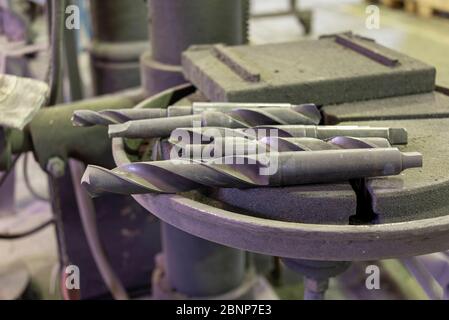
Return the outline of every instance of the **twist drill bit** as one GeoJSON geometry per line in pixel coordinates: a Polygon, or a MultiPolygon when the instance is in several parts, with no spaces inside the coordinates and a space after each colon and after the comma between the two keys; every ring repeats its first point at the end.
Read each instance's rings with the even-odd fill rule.
{"type": "Polygon", "coordinates": [[[222,127],[196,127],[184,128],[180,127],[172,131],[167,141],[175,145],[200,144],[206,144],[212,142],[216,139],[231,138],[242,138],[251,140],[255,139],[254,135],[250,135],[245,133],[244,129],[233,129],[222,127]]]}
{"type": "Polygon", "coordinates": [[[123,123],[132,120],[151,118],[165,117],[167,110],[158,108],[152,109],[145,109],[109,109],[103,110],[98,112],[90,110],[76,110],[73,114],[71,121],[74,126],[82,126],[84,127],[96,125],[102,125],[107,126],[107,125],[123,123]]]}
{"type": "Polygon", "coordinates": [[[238,188],[297,185],[302,184],[341,181],[357,178],[396,175],[406,169],[422,166],[422,155],[416,152],[403,153],[396,148],[373,148],[371,149],[346,149],[274,153],[264,161],[260,161],[255,155],[226,157],[203,162],[195,160],[168,160],[149,162],[137,162],[120,166],[112,170],[108,170],[97,166],[88,166],[82,180],[82,184],[92,196],[100,195],[107,192],[125,194],[139,194],[152,192],[165,193],[174,193],[192,190],[203,186],[223,188],[231,187],[238,188]]]}
{"type": "Polygon", "coordinates": [[[167,108],[145,108],[123,109],[109,109],[97,112],[89,110],[79,110],[75,111],[72,117],[72,123],[76,126],[82,126],[105,125],[118,124],[133,120],[153,119],[156,118],[182,116],[197,114],[207,111],[218,111],[226,113],[239,108],[249,109],[266,108],[289,108],[300,107],[304,113],[308,112],[310,117],[320,117],[318,110],[314,104],[310,104],[294,105],[286,103],[251,103],[195,102],[190,106],[170,106],[167,108]]]}
{"type": "Polygon", "coordinates": [[[316,151],[321,150],[356,149],[371,148],[389,148],[391,146],[387,139],[381,138],[358,138],[341,136],[329,139],[325,141],[314,138],[294,138],[272,137],[265,137],[258,140],[251,140],[240,137],[229,137],[217,138],[212,142],[208,144],[202,144],[172,145],[171,155],[171,159],[188,158],[200,159],[203,161],[225,156],[236,155],[240,156],[254,154],[264,154],[268,152],[316,151]]]}
{"type": "Polygon", "coordinates": [[[202,143],[208,143],[218,137],[243,137],[249,139],[256,139],[268,136],[291,137],[308,137],[323,140],[338,136],[347,136],[359,138],[377,137],[387,139],[392,144],[407,144],[407,130],[403,128],[371,127],[367,126],[326,126],[304,125],[274,125],[272,126],[257,126],[252,128],[242,129],[221,128],[213,127],[178,128],[173,130],[169,138],[169,142],[173,144],[197,144],[199,140],[202,143]]]}
{"type": "Polygon", "coordinates": [[[347,149],[383,148],[389,148],[392,146],[386,138],[359,138],[343,136],[338,136],[326,140],[322,140],[314,138],[293,138],[271,137],[265,137],[260,140],[269,146],[276,148],[278,152],[297,151],[307,151],[347,149]]]}
{"type": "Polygon", "coordinates": [[[267,124],[265,125],[306,124],[318,124],[321,118],[320,114],[316,106],[307,104],[308,105],[296,105],[289,108],[281,107],[253,108],[236,108],[232,109],[228,112],[207,111],[197,114],[154,119],[137,120],[109,126],[109,137],[139,138],[162,137],[169,136],[172,131],[179,127],[192,127],[200,123],[203,126],[210,126],[234,128],[247,128],[258,125],[267,124]]]}

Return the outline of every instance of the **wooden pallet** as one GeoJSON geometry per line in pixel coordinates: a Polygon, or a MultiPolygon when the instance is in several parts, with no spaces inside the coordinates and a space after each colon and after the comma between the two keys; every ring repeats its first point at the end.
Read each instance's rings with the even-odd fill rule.
{"type": "Polygon", "coordinates": [[[415,0],[416,4],[416,10],[417,14],[423,17],[429,17],[433,16],[434,12],[437,11],[443,12],[449,14],[449,0],[415,0]]]}

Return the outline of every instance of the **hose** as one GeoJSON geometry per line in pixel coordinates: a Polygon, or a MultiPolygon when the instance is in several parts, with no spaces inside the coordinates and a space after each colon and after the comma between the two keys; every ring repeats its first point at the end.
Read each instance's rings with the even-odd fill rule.
{"type": "Polygon", "coordinates": [[[92,200],[87,193],[81,186],[80,182],[85,168],[84,164],[75,160],[69,160],[74,190],[83,227],[91,252],[102,277],[105,283],[115,300],[127,300],[128,296],[119,279],[114,272],[109,262],[99,236],[95,216],[95,209],[92,200]]]}
{"type": "Polygon", "coordinates": [[[48,226],[54,224],[54,219],[50,219],[45,222],[29,230],[17,233],[10,233],[0,234],[0,240],[13,240],[23,238],[29,236],[38,232],[42,230],[48,226]]]}
{"type": "Polygon", "coordinates": [[[51,200],[47,197],[38,193],[34,188],[31,183],[29,176],[28,169],[28,154],[27,152],[24,156],[23,167],[23,173],[24,181],[26,186],[29,191],[36,199],[44,201],[48,201],[51,200]]]}

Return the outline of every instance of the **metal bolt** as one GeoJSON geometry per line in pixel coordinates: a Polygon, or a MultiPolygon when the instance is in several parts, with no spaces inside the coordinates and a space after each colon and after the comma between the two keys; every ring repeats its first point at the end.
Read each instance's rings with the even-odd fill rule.
{"type": "Polygon", "coordinates": [[[62,177],[65,173],[65,167],[66,165],[64,161],[59,157],[52,157],[47,161],[46,168],[47,172],[52,176],[56,178],[58,178],[62,177]]]}
{"type": "Polygon", "coordinates": [[[304,287],[304,300],[323,300],[324,298],[325,292],[326,292],[328,288],[329,278],[319,279],[315,279],[307,277],[305,278],[304,287]]]}

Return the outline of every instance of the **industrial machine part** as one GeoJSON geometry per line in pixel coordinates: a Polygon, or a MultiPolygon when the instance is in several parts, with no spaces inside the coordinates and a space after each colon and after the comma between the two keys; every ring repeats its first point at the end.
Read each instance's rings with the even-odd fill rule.
{"type": "MultiPolygon", "coordinates": [[[[231,188],[231,189],[219,189],[216,196],[220,199],[226,200],[227,199],[235,199],[229,201],[233,204],[243,208],[251,206],[256,202],[254,201],[248,201],[248,197],[244,196],[242,199],[244,203],[241,202],[239,197],[235,198],[235,194],[239,195],[240,194],[247,194],[255,200],[257,197],[257,194],[265,194],[265,197],[268,193],[272,193],[272,197],[279,193],[274,190],[277,188],[268,188],[267,192],[263,192],[263,190],[259,188],[260,189],[250,189],[247,191],[239,189],[235,189],[231,188]],[[254,192],[256,195],[254,198],[254,192]],[[225,192],[225,190],[230,190],[228,191],[225,192]]],[[[407,136],[406,131],[402,130],[390,130],[387,128],[377,132],[377,134],[381,133],[382,136],[391,138],[392,141],[396,142],[403,143],[407,141],[407,136]]],[[[309,282],[313,283],[312,284],[309,289],[313,290],[312,286],[320,289],[316,296],[317,297],[321,297],[325,287],[326,279],[322,280],[321,279],[317,280],[311,276],[309,282]]],[[[313,217],[313,213],[311,214],[309,219],[312,221],[314,220],[316,221],[320,219],[324,221],[323,219],[330,219],[334,221],[338,221],[335,219],[342,219],[345,215],[347,220],[348,218],[348,212],[344,215],[338,212],[338,216],[333,216],[332,219],[330,215],[326,218],[322,213],[313,217]]],[[[303,132],[305,131],[312,132],[308,134],[314,136],[317,130],[312,130],[309,126],[310,130],[301,130],[298,132],[303,132]]],[[[276,209],[280,213],[286,211],[281,207],[276,207],[275,211],[276,209]]],[[[270,214],[270,210],[264,207],[265,215],[270,214]]],[[[302,214],[299,215],[300,219],[304,219],[306,215],[302,214]]],[[[260,207],[266,201],[258,201],[260,207]]],[[[292,197],[293,194],[287,193],[288,197],[292,197]]],[[[336,133],[331,131],[327,134],[334,134],[336,133]]],[[[322,205],[323,199],[318,200],[322,205]]],[[[279,190],[280,192],[285,193],[285,190],[279,190]]],[[[307,133],[303,133],[302,136],[307,135],[307,133]]],[[[262,214],[259,208],[259,213],[257,214],[262,214]]],[[[295,193],[300,197],[301,194],[295,193]]],[[[323,190],[323,186],[319,189],[323,190]]],[[[290,215],[290,219],[294,218],[290,215]]],[[[344,128],[347,130],[350,128],[344,128]]],[[[287,206],[283,205],[284,207],[289,207],[287,206]]],[[[226,243],[225,241],[220,243],[226,243]]],[[[345,202],[346,200],[341,199],[345,202]]],[[[288,212],[288,208],[285,208],[286,209],[288,212]]],[[[332,189],[332,187],[329,188],[332,189]]]]}
{"type": "MultiPolygon", "coordinates": [[[[248,277],[245,265],[245,252],[203,240],[182,231],[168,224],[162,224],[162,236],[163,256],[158,258],[164,260],[158,271],[163,275],[154,274],[153,283],[155,298],[171,299],[208,298],[212,297],[237,299],[241,297],[252,298],[258,295],[248,295],[248,277]]],[[[253,285],[250,280],[250,286],[253,285]]]]}
{"type": "Polygon", "coordinates": [[[171,87],[185,83],[181,65],[181,53],[193,44],[198,45],[216,43],[223,43],[231,45],[242,44],[247,42],[249,10],[249,0],[191,0],[187,2],[182,0],[156,0],[148,2],[151,22],[151,30],[150,34],[151,44],[151,52],[147,51],[141,57],[142,86],[147,90],[148,94],[155,94],[171,87]]]}
{"type": "Polygon", "coordinates": [[[304,40],[285,44],[248,45],[228,47],[204,46],[190,49],[183,53],[183,69],[185,77],[192,83],[211,101],[257,101],[272,102],[285,101],[285,97],[294,103],[313,102],[319,105],[325,105],[384,98],[403,95],[431,92],[435,89],[435,69],[419,61],[384,47],[369,39],[353,35],[345,35],[346,41],[363,45],[363,53],[339,42],[339,36],[334,35],[315,40],[304,40]],[[387,66],[367,56],[374,55],[395,60],[399,62],[393,66],[387,66]]]}
{"type": "Polygon", "coordinates": [[[252,140],[240,137],[231,137],[215,138],[210,142],[206,144],[202,143],[198,144],[174,144],[170,153],[176,155],[176,158],[197,158],[203,161],[213,158],[221,157],[224,153],[228,156],[233,155],[241,155],[258,154],[266,152],[284,152],[321,150],[356,149],[381,147],[382,148],[389,148],[391,146],[387,139],[381,138],[358,138],[339,136],[333,138],[326,141],[313,138],[287,138],[279,137],[269,136],[256,140],[252,140]]]}
{"type": "MultiPolygon", "coordinates": [[[[72,157],[88,162],[110,162],[109,144],[101,141],[105,129],[99,128],[72,128],[76,131],[70,131],[70,124],[67,128],[69,132],[64,129],[66,122],[73,110],[69,111],[72,105],[59,106],[53,110],[45,110],[36,116],[37,120],[25,128],[23,132],[16,130],[11,134],[17,142],[15,152],[30,150],[36,146],[35,154],[41,164],[52,176],[53,188],[52,192],[55,208],[64,213],[57,224],[60,234],[61,256],[89,271],[87,276],[82,277],[82,298],[97,296],[104,290],[102,284],[98,282],[98,274],[89,256],[83,236],[80,237],[80,224],[72,193],[70,178],[66,178],[68,170],[64,170],[67,158],[72,157]],[[91,142],[95,149],[82,150],[81,145],[87,141],[91,142]],[[61,139],[54,143],[50,143],[50,137],[61,139]],[[46,138],[47,148],[38,148],[39,145],[43,146],[46,138]],[[72,239],[76,239],[77,244],[75,246],[72,239]],[[66,133],[62,138],[61,131],[66,133]]],[[[129,289],[135,289],[143,283],[141,274],[148,273],[152,265],[152,259],[146,256],[147,263],[141,264],[141,259],[135,253],[139,252],[143,255],[152,255],[159,245],[159,232],[154,227],[159,225],[154,218],[138,214],[142,209],[137,205],[131,205],[128,197],[115,197],[111,199],[95,200],[95,206],[101,217],[105,211],[109,213],[111,207],[121,211],[120,219],[112,218],[108,220],[107,227],[100,231],[101,238],[112,238],[116,241],[110,241],[114,247],[111,259],[114,268],[129,289]],[[122,228],[135,229],[137,225],[146,231],[132,236],[123,232],[122,228]],[[128,272],[134,270],[138,263],[139,272],[128,272]],[[131,264],[126,259],[133,260],[131,264]],[[148,241],[148,237],[155,238],[148,241]]],[[[134,92],[102,97],[86,103],[93,103],[93,111],[98,103],[112,103],[113,106],[130,107],[144,98],[141,92],[134,92]]],[[[98,46],[101,58],[106,61],[111,50],[120,54],[120,63],[134,53],[114,44],[110,46],[98,46]]],[[[222,7],[223,1],[202,1],[202,10],[214,6],[217,15],[223,16],[228,2],[222,7]]],[[[60,23],[64,5],[53,1],[58,22],[52,24],[54,30],[62,30],[60,23]]],[[[62,35],[58,32],[58,37],[52,37],[54,58],[59,58],[62,35]]],[[[59,74],[61,60],[52,59],[55,64],[53,74],[59,74]]],[[[126,77],[120,77],[119,86],[129,86],[129,81],[123,81],[126,77]]],[[[243,257],[243,251],[227,248],[227,251],[232,251],[243,257]]],[[[239,25],[246,25],[246,20],[243,15],[238,21],[239,25]]],[[[116,14],[102,16],[113,22],[116,14]]],[[[54,81],[51,91],[55,98],[57,90],[53,90],[58,81],[54,81]]],[[[215,245],[214,254],[222,250],[220,245],[215,245]]],[[[84,109],[88,106],[81,107],[84,101],[72,103],[84,109]]],[[[241,269],[246,265],[242,257],[239,261],[241,269]]],[[[208,41],[220,41],[221,36],[213,37],[208,41]]],[[[229,7],[234,14],[234,8],[240,9],[240,5],[229,7]]],[[[231,30],[228,20],[226,22],[226,31],[231,30]]],[[[195,27],[204,25],[204,21],[200,21],[195,27]]],[[[165,94],[162,101],[170,101],[165,94]]],[[[186,86],[185,91],[192,92],[191,88],[186,86]]],[[[209,30],[213,33],[213,28],[204,28],[209,30]]],[[[161,78],[158,78],[158,83],[162,84],[161,78]]],[[[55,80],[60,77],[50,77],[55,80]]],[[[197,242],[204,241],[196,238],[197,242]]],[[[51,98],[52,103],[57,100],[51,98]]],[[[190,45],[189,39],[186,45],[190,45]]]]}
{"type": "MultiPolygon", "coordinates": [[[[328,278],[342,272],[350,261],[420,254],[447,248],[448,230],[445,173],[436,176],[426,164],[422,169],[409,171],[399,176],[380,179],[355,179],[341,183],[255,188],[209,188],[207,192],[191,191],[176,195],[148,193],[133,196],[141,205],[162,219],[165,271],[170,292],[178,290],[185,298],[219,296],[240,286],[246,275],[242,249],[282,257],[290,267],[307,276],[306,297],[323,298],[328,278]],[[209,281],[218,273],[227,273],[227,280],[209,281]],[[219,265],[208,265],[210,258],[218,256],[219,265]],[[426,197],[436,205],[426,210],[426,197]],[[183,270],[192,270],[189,280],[184,277],[183,270]],[[184,254],[192,259],[182,259],[184,254]]],[[[352,103],[356,101],[375,98],[404,100],[398,95],[425,93],[434,97],[434,69],[419,62],[381,47],[367,39],[345,34],[301,43],[262,47],[195,46],[184,55],[184,74],[200,88],[200,94],[210,99],[215,93],[221,100],[248,101],[285,101],[295,103],[314,101],[324,105],[323,112],[332,116],[325,104],[352,103]],[[343,62],[340,66],[329,65],[317,74],[317,63],[336,58],[343,62]],[[279,64],[271,57],[279,55],[286,64],[279,64]]],[[[17,152],[33,149],[42,166],[46,168],[54,180],[63,173],[66,158],[72,157],[102,165],[111,162],[104,128],[75,128],[62,138],[57,136],[70,126],[69,119],[74,107],[71,103],[58,112],[42,110],[23,132],[15,130],[3,133],[3,146],[10,145],[17,152]],[[49,137],[57,139],[53,145],[49,137]]],[[[400,150],[393,148],[282,152],[279,156],[310,160],[313,154],[325,154],[350,171],[349,163],[340,163],[337,154],[360,157],[356,164],[371,163],[376,172],[400,172],[403,155],[415,166],[420,164],[421,156],[409,150],[421,150],[433,167],[441,168],[447,155],[433,156],[434,151],[447,144],[443,133],[433,141],[428,138],[434,125],[444,130],[446,119],[423,119],[419,129],[415,120],[396,120],[402,116],[394,111],[390,114],[397,122],[378,122],[384,129],[376,132],[393,141],[403,142],[408,140],[404,130],[392,131],[388,127],[398,125],[407,128],[412,136],[411,145],[400,150]],[[395,167],[384,167],[383,156],[388,156],[395,167]],[[366,158],[367,154],[380,154],[381,158],[366,158]]],[[[151,1],[152,6],[158,3],[162,14],[154,17],[164,22],[157,28],[165,45],[176,45],[163,31],[181,26],[179,38],[191,31],[190,26],[203,25],[201,19],[183,19],[182,9],[190,6],[183,2],[165,1],[151,1]],[[178,17],[176,26],[167,17],[178,17]]],[[[172,55],[179,59],[181,49],[159,50],[160,58],[144,85],[148,93],[181,80],[179,62],[174,65],[166,62],[172,55]]],[[[119,168],[131,167],[136,155],[126,155],[132,143],[139,145],[140,141],[114,138],[112,147],[116,164],[119,168]]],[[[185,86],[168,90],[148,100],[146,104],[164,108],[192,92],[191,87],[185,86]]],[[[213,8],[222,15],[240,10],[230,2],[201,1],[204,10],[193,13],[207,12],[207,16],[215,16],[207,10],[213,8]]],[[[100,102],[120,100],[110,107],[126,108],[144,99],[141,91],[137,96],[99,98],[100,102]]],[[[131,256],[152,252],[147,246],[128,248],[117,240],[117,249],[112,254],[121,255],[126,249],[133,250],[131,256]]],[[[68,199],[66,206],[76,206],[71,191],[55,188],[53,192],[57,199],[68,199]]],[[[104,212],[110,212],[110,207],[123,207],[124,198],[110,197],[102,202],[104,212]]],[[[262,109],[241,108],[249,119],[270,119],[262,109]]],[[[121,224],[107,230],[108,239],[123,239],[121,224]]],[[[316,126],[302,128],[297,135],[320,137],[316,126]]],[[[64,237],[76,234],[70,228],[80,230],[78,223],[64,224],[64,237]]],[[[205,43],[194,39],[198,33],[191,33],[182,44],[205,43]]],[[[294,177],[302,171],[293,170],[275,182],[294,177]]],[[[118,268],[120,277],[133,277],[126,268],[118,268]]],[[[138,213],[140,206],[128,204],[125,211],[138,213]]],[[[429,118],[428,112],[421,111],[408,113],[429,118]]],[[[361,119],[353,119],[342,111],[342,117],[358,123],[361,119]]],[[[377,113],[378,118],[381,113],[375,102],[370,101],[377,113]]],[[[130,283],[141,283],[143,278],[136,276],[130,283]]],[[[225,30],[241,30],[233,24],[225,30]]],[[[202,35],[216,32],[208,27],[202,35]]],[[[312,165],[322,165],[325,169],[327,164],[313,161],[312,165]]],[[[76,263],[84,260],[75,254],[76,263]]],[[[89,275],[85,284],[96,278],[89,275]]],[[[429,109],[435,108],[435,102],[430,102],[429,109]]],[[[197,167],[203,163],[188,163],[197,167]]],[[[247,134],[246,130],[232,131],[247,134]]],[[[152,230],[141,235],[154,234],[152,230]]]]}
{"type": "Polygon", "coordinates": [[[89,166],[83,178],[82,183],[92,195],[99,195],[105,192],[111,192],[125,194],[138,194],[151,192],[170,193],[184,192],[204,186],[226,188],[233,187],[240,188],[249,187],[280,186],[341,181],[358,178],[395,175],[409,168],[420,167],[423,159],[419,153],[401,153],[397,148],[376,148],[375,149],[329,150],[273,153],[268,154],[241,156],[241,159],[233,159],[219,158],[205,162],[182,160],[171,160],[135,163],[118,167],[110,171],[96,166],[89,166]],[[266,156],[267,162],[261,162],[259,156],[266,156]]]}
{"type": "Polygon", "coordinates": [[[255,139],[275,134],[275,136],[284,137],[293,137],[297,138],[304,137],[315,138],[323,140],[338,136],[346,136],[363,138],[370,137],[378,137],[388,139],[391,144],[407,144],[407,130],[403,128],[362,126],[355,125],[331,126],[322,125],[318,126],[312,125],[263,125],[245,129],[234,129],[219,127],[206,127],[178,128],[172,131],[169,140],[172,143],[180,143],[179,137],[187,136],[191,137],[192,141],[199,141],[208,142],[213,140],[216,136],[221,137],[240,137],[250,139],[255,139]]]}
{"type": "Polygon", "coordinates": [[[305,276],[304,283],[304,300],[323,300],[329,284],[329,279],[343,273],[350,266],[350,262],[344,261],[320,261],[297,259],[292,259],[284,258],[283,261],[287,267],[305,276]]]}
{"type": "Polygon", "coordinates": [[[7,169],[11,167],[13,160],[13,154],[21,152],[21,147],[25,145],[29,146],[19,132],[22,129],[31,121],[45,103],[49,92],[49,88],[46,83],[36,80],[8,75],[0,75],[0,126],[2,126],[0,136],[0,168],[7,169]]]}
{"type": "Polygon", "coordinates": [[[141,108],[143,109],[119,109],[115,110],[111,109],[102,110],[97,112],[90,110],[77,110],[73,113],[72,120],[73,125],[78,126],[86,127],[96,125],[102,125],[106,126],[111,124],[115,124],[122,123],[132,120],[146,119],[153,118],[157,118],[164,117],[167,109],[147,109],[141,108]]]}
{"type": "Polygon", "coordinates": [[[318,110],[314,104],[307,104],[295,106],[288,103],[224,103],[202,102],[193,102],[192,106],[170,106],[167,108],[153,108],[149,109],[141,108],[113,110],[103,110],[96,112],[89,110],[76,110],[73,115],[72,119],[72,123],[76,126],[106,125],[123,123],[132,120],[139,120],[166,117],[190,115],[195,114],[199,114],[205,111],[211,111],[230,112],[236,109],[245,108],[245,109],[272,108],[290,108],[296,110],[300,107],[301,112],[308,112],[311,117],[315,117],[319,120],[321,116],[318,110]]]}
{"type": "Polygon", "coordinates": [[[267,124],[318,124],[321,118],[320,114],[314,105],[307,104],[288,107],[246,108],[237,108],[233,109],[228,112],[205,111],[199,114],[173,117],[131,121],[120,124],[110,125],[108,131],[110,137],[144,138],[155,137],[167,137],[175,128],[200,125],[203,126],[213,126],[235,128],[246,128],[258,125],[267,124]]]}
{"type": "Polygon", "coordinates": [[[348,121],[381,120],[422,119],[435,118],[445,118],[449,116],[449,95],[437,90],[432,92],[423,94],[417,94],[379,99],[339,104],[333,104],[325,106],[321,109],[323,113],[324,122],[328,124],[333,124],[342,123],[348,121]]]}
{"type": "MultiPolygon", "coordinates": [[[[148,95],[154,94],[172,86],[185,83],[180,64],[180,56],[182,51],[192,44],[221,42],[229,44],[238,44],[246,42],[247,20],[249,5],[248,1],[231,0],[233,1],[208,0],[176,1],[148,1],[151,24],[150,36],[151,40],[151,51],[146,51],[141,57],[140,61],[143,87],[148,95]],[[216,28],[218,24],[222,28],[216,28]]],[[[211,252],[216,256],[230,250],[236,255],[243,255],[244,253],[238,250],[226,248],[208,243],[215,248],[211,252]]],[[[235,269],[244,268],[244,263],[241,258],[233,268],[235,269]]],[[[199,247],[198,243],[205,242],[201,239],[195,239],[196,245],[192,244],[191,248],[199,247]]],[[[167,102],[167,95],[163,95],[160,106],[167,102]]],[[[191,87],[186,87],[180,91],[192,91],[191,87]]],[[[177,283],[170,283],[170,287],[177,288],[177,283]]],[[[173,97],[176,102],[178,93],[174,93],[173,97]]],[[[201,279],[193,275],[192,281],[201,279]]],[[[182,246],[186,245],[186,241],[182,241],[182,246]]],[[[175,242],[177,237],[171,237],[175,242]]]]}
{"type": "Polygon", "coordinates": [[[140,65],[139,63],[140,55],[149,48],[148,37],[149,30],[148,21],[148,14],[145,1],[137,0],[126,1],[118,0],[103,1],[101,0],[90,0],[92,28],[92,38],[89,50],[90,52],[94,90],[95,95],[105,94],[139,86],[141,82],[140,77],[140,65]]]}
{"type": "MultiPolygon", "coordinates": [[[[277,188],[252,188],[248,189],[220,188],[201,196],[185,193],[178,195],[158,195],[151,193],[132,196],[142,205],[166,222],[195,235],[224,244],[261,253],[299,259],[345,261],[374,259],[421,254],[447,248],[443,243],[447,240],[448,222],[442,211],[427,211],[422,205],[411,213],[405,193],[394,201],[395,205],[401,208],[390,215],[383,210],[381,215],[372,217],[363,223],[376,224],[368,226],[346,225],[355,215],[361,218],[371,205],[368,198],[359,197],[365,193],[363,185],[348,189],[345,184],[322,184],[318,185],[277,188]],[[247,233],[248,228],[257,232],[247,233]],[[358,212],[359,205],[364,210],[358,212]],[[387,223],[391,222],[403,221],[403,223],[387,223]],[[354,195],[354,190],[357,194],[357,201],[354,195]]],[[[406,122],[375,123],[384,126],[383,135],[388,138],[388,125],[403,126],[412,132],[412,145],[407,150],[415,148],[429,155],[430,149],[422,149],[422,144],[416,145],[415,142],[428,135],[429,131],[417,129],[422,120],[411,120],[406,122]]],[[[132,164],[125,152],[123,139],[115,138],[113,142],[114,157],[118,165],[132,164]]],[[[326,280],[315,281],[313,277],[310,289],[321,288],[314,297],[322,297],[326,280]]],[[[413,192],[418,198],[427,194],[425,186],[418,183],[413,192]]],[[[328,262],[328,267],[309,262],[309,269],[326,269],[333,264],[328,262]]],[[[416,177],[422,174],[422,170],[412,170],[412,181],[420,181],[416,177]]],[[[399,181],[411,174],[407,173],[395,179],[378,179],[387,182],[399,181]]],[[[400,130],[401,141],[406,142],[406,130],[400,130]]],[[[401,193],[397,188],[393,187],[389,192],[401,193]]],[[[241,130],[220,129],[224,131],[241,132],[241,130]]],[[[444,208],[445,204],[440,201],[438,206],[444,208]]],[[[364,123],[349,123],[365,126],[364,123]]],[[[166,93],[172,95],[175,90],[166,93]]],[[[433,122],[442,122],[436,118],[433,122]]],[[[372,113],[379,112],[373,108],[372,113]]],[[[426,164],[424,172],[428,171],[426,164]]]]}
{"type": "MultiPolygon", "coordinates": [[[[32,118],[33,114],[44,102],[46,98],[45,91],[49,89],[45,83],[23,78],[18,79],[12,76],[27,77],[38,77],[38,71],[30,65],[30,61],[44,57],[43,53],[47,48],[47,44],[36,40],[36,26],[35,22],[39,16],[39,5],[28,1],[18,0],[20,1],[0,1],[0,63],[1,85],[4,90],[2,94],[2,105],[0,113],[1,123],[8,127],[17,127],[21,128],[32,118]],[[41,89],[44,96],[39,97],[41,89]]],[[[15,172],[12,167],[17,163],[19,156],[12,156],[11,144],[5,148],[0,146],[0,167],[9,167],[8,171],[1,176],[2,186],[0,190],[0,215],[16,213],[15,200],[16,189],[15,184],[15,172]]],[[[9,128],[5,134],[10,136],[9,128]]]]}
{"type": "Polygon", "coordinates": [[[68,157],[73,157],[80,160],[89,162],[93,161],[105,164],[110,164],[110,146],[104,143],[107,137],[105,128],[100,127],[86,128],[73,128],[70,121],[70,117],[74,110],[88,106],[98,110],[107,106],[108,108],[113,107],[122,108],[128,106],[132,106],[144,98],[140,90],[132,90],[112,95],[75,102],[56,108],[46,108],[37,113],[26,129],[23,134],[17,133],[18,137],[23,135],[26,141],[32,141],[33,151],[44,171],[50,158],[58,157],[65,161],[68,157]],[[90,141],[91,143],[86,145],[85,141],[90,141]]]}

